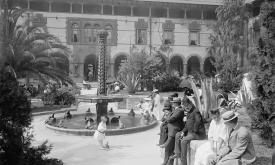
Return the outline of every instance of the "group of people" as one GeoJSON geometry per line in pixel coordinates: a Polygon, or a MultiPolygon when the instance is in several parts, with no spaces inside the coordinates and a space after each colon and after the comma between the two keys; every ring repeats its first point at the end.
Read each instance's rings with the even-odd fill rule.
{"type": "Polygon", "coordinates": [[[224,112],[221,108],[217,108],[210,110],[211,121],[208,132],[208,139],[206,135],[205,122],[199,111],[188,97],[184,94],[183,98],[179,98],[177,94],[169,97],[165,102],[163,110],[164,114],[162,119],[162,123],[160,127],[160,132],[159,147],[164,149],[164,158],[163,165],[173,165],[174,159],[180,159],[182,165],[187,165],[187,156],[188,146],[191,140],[208,140],[196,149],[194,165],[248,165],[256,160],[254,147],[251,136],[248,130],[238,124],[238,115],[236,112],[229,110],[224,112]]]}
{"type": "Polygon", "coordinates": [[[145,121],[155,120],[159,120],[160,121],[162,117],[163,113],[162,111],[161,98],[157,89],[154,89],[151,95],[145,98],[140,100],[139,104],[137,106],[139,110],[140,111],[142,116],[145,121]]]}

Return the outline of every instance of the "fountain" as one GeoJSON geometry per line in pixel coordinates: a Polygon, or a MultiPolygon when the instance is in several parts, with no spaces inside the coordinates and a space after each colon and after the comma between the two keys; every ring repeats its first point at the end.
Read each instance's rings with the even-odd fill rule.
{"type": "Polygon", "coordinates": [[[78,102],[83,102],[96,103],[96,105],[97,123],[101,122],[100,121],[101,116],[103,116],[107,115],[108,103],[111,102],[119,102],[123,101],[123,97],[115,96],[107,96],[106,77],[106,43],[108,32],[104,30],[105,31],[99,31],[98,33],[99,49],[98,68],[98,82],[99,80],[97,95],[93,96],[87,95],[82,95],[77,98],[78,102]]]}
{"type": "MultiPolygon", "coordinates": [[[[77,106],[81,102],[96,103],[96,115],[92,115],[92,114],[88,116],[84,114],[75,114],[73,118],[69,120],[64,120],[61,118],[57,118],[57,123],[62,123],[64,127],[61,127],[57,124],[46,124],[46,127],[53,130],[72,134],[83,135],[93,135],[94,130],[82,129],[85,128],[83,120],[84,116],[87,117],[96,117],[96,123],[97,125],[100,121],[101,116],[108,116],[108,103],[113,102],[121,102],[127,98],[120,95],[107,95],[106,77],[106,44],[108,32],[104,30],[98,32],[99,55],[98,58],[98,79],[97,94],[92,95],[90,94],[81,95],[77,97],[77,106]]],[[[117,113],[115,116],[114,112],[113,114],[109,114],[110,117],[115,117],[119,115],[126,126],[126,128],[120,129],[113,129],[117,126],[110,124],[107,128],[106,135],[116,135],[129,133],[133,133],[146,130],[154,127],[157,123],[157,121],[153,121],[148,124],[141,124],[140,119],[141,121],[141,115],[129,115],[126,113],[117,113]]]]}

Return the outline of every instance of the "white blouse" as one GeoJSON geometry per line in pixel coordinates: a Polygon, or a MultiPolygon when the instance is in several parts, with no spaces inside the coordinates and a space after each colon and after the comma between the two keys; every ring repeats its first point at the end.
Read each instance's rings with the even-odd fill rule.
{"type": "Polygon", "coordinates": [[[208,133],[208,139],[213,139],[214,141],[218,141],[219,138],[223,139],[225,142],[227,137],[227,132],[228,132],[223,120],[221,118],[220,121],[217,122],[214,120],[211,121],[208,133]]]}

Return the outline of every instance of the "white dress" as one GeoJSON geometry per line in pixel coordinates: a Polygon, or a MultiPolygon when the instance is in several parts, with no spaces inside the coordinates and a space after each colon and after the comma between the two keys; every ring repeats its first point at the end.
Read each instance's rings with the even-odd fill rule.
{"type": "Polygon", "coordinates": [[[157,120],[161,120],[163,113],[162,115],[162,111],[163,107],[161,106],[160,99],[160,95],[158,94],[156,94],[154,98],[154,104],[153,113],[157,120]]]}
{"type": "MultiPolygon", "coordinates": [[[[218,146],[217,142],[219,138],[224,139],[222,140],[226,141],[227,135],[227,130],[222,119],[218,122],[217,122],[214,120],[211,121],[208,133],[208,139],[212,139],[213,139],[214,143],[214,148],[218,146]]],[[[209,140],[197,148],[196,152],[195,157],[194,165],[207,165],[207,157],[215,153],[216,152],[211,149],[211,144],[210,140],[209,140]]]]}
{"type": "Polygon", "coordinates": [[[151,115],[151,111],[152,105],[151,101],[145,101],[142,105],[142,112],[144,115],[147,110],[151,115]]]}
{"type": "Polygon", "coordinates": [[[100,122],[97,129],[94,134],[94,138],[98,141],[104,140],[105,138],[105,133],[102,133],[106,131],[107,127],[106,128],[106,123],[100,122]]]}

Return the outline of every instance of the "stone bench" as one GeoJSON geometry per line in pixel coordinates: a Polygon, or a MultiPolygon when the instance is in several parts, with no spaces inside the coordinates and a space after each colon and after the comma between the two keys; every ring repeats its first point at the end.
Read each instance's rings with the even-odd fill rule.
{"type": "MultiPolygon", "coordinates": [[[[192,140],[188,146],[187,153],[187,163],[188,165],[192,165],[194,164],[195,154],[198,147],[208,141],[206,140],[192,140]]],[[[174,165],[181,165],[181,161],[179,160],[175,160],[174,163],[174,165]]]]}

